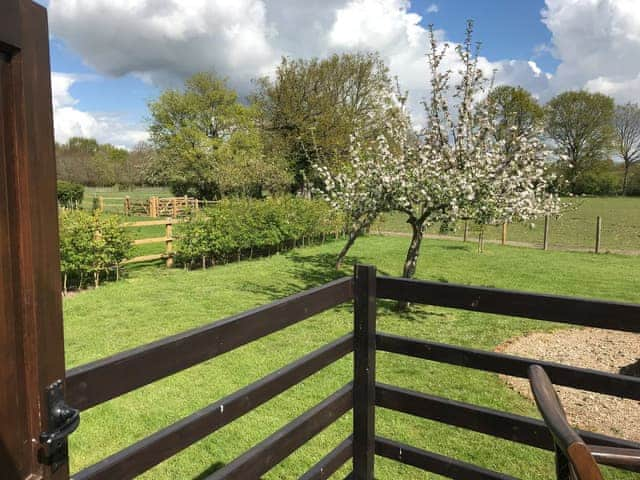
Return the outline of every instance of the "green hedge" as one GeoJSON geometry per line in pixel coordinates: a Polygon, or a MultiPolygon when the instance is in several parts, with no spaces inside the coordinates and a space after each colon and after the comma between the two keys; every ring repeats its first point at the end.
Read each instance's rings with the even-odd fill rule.
{"type": "Polygon", "coordinates": [[[129,254],[132,243],[129,235],[121,224],[117,217],[93,214],[78,210],[64,210],[59,213],[61,267],[63,278],[63,286],[65,293],[69,287],[83,288],[89,280],[97,287],[101,279],[113,276],[118,280],[120,272],[120,264],[129,254]]]}
{"type": "Polygon", "coordinates": [[[325,202],[317,200],[308,200],[294,197],[285,197],[262,200],[239,199],[219,201],[214,207],[195,213],[177,228],[177,241],[176,258],[178,262],[187,266],[222,263],[256,255],[266,255],[312,241],[323,240],[327,236],[342,230],[344,222],[325,202]]]}
{"type": "Polygon", "coordinates": [[[76,208],[81,205],[83,200],[85,187],[83,185],[71,182],[58,180],[57,183],[57,197],[59,205],[66,208],[76,208]]]}

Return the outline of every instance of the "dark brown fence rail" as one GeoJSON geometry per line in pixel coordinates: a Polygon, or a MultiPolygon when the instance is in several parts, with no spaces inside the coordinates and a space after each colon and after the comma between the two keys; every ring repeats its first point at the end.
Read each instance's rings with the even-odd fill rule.
{"type": "MultiPolygon", "coordinates": [[[[354,332],[337,339],[282,368],[74,475],[75,480],[131,479],[254,409],[327,366],[354,352],[354,380],[219,470],[208,476],[209,480],[258,478],[347,412],[353,408],[353,433],[302,476],[303,480],[327,479],[352,458],[353,468],[348,478],[372,480],[375,454],[453,479],[514,479],[507,475],[375,435],[375,408],[380,407],[547,450],[554,450],[553,440],[543,421],[375,382],[375,362],[377,350],[484,371],[526,378],[528,366],[541,365],[556,384],[640,401],[640,379],[515,356],[403,337],[376,331],[376,299],[382,298],[490,313],[640,333],[640,305],[626,304],[376,276],[375,267],[357,266],[354,278],[344,278],[223,320],[70,370],[67,374],[67,401],[73,407],[84,410],[234,349],[349,301],[354,300],[354,332]]],[[[580,435],[592,444],[639,449],[638,443],[581,430],[580,435]]]]}

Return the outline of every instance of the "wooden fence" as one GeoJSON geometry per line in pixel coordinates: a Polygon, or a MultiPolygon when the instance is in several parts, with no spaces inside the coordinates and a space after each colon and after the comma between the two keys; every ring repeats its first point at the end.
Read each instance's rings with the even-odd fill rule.
{"type": "Polygon", "coordinates": [[[172,267],[174,263],[174,253],[173,244],[174,240],[173,233],[173,225],[181,223],[181,219],[167,218],[164,220],[159,220],[132,222],[127,222],[122,224],[125,228],[144,227],[165,225],[165,236],[139,239],[133,240],[133,245],[139,245],[165,243],[164,253],[153,254],[134,257],[124,261],[123,264],[128,264],[152,261],[164,259],[167,267],[172,267]]]}
{"type": "MultiPolygon", "coordinates": [[[[627,304],[377,276],[374,266],[357,266],[353,278],[347,277],[246,312],[67,371],[66,380],[66,402],[80,412],[227,352],[347,302],[354,303],[354,328],[352,333],[335,340],[259,380],[83,470],[72,477],[77,480],[131,479],[251,411],[334,362],[354,352],[353,380],[321,402],[222,468],[207,476],[208,480],[258,478],[347,412],[353,409],[353,432],[300,478],[308,479],[326,479],[352,458],[352,479],[373,480],[375,454],[453,479],[508,479],[512,477],[442,455],[422,450],[376,434],[374,421],[377,406],[550,451],[554,448],[553,438],[542,421],[376,382],[376,350],[484,371],[526,378],[528,366],[541,364],[556,384],[640,401],[640,378],[602,372],[486,351],[403,337],[378,331],[376,325],[376,299],[399,300],[451,308],[640,333],[640,305],[627,304]]],[[[599,445],[638,448],[637,443],[589,432],[580,432],[585,440],[599,445]]]]}
{"type": "Polygon", "coordinates": [[[203,200],[187,196],[179,197],[164,197],[152,196],[147,199],[133,199],[129,196],[119,197],[114,197],[94,196],[92,202],[95,209],[117,213],[121,213],[127,216],[137,215],[154,217],[160,217],[171,216],[175,218],[182,216],[191,211],[215,204],[217,201],[203,200]]]}

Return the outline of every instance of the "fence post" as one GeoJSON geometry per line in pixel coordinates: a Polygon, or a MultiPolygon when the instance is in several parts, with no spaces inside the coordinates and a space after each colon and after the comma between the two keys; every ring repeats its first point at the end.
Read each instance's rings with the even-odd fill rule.
{"type": "Polygon", "coordinates": [[[549,219],[550,221],[549,214],[548,214],[545,215],[544,231],[543,246],[543,250],[548,250],[549,234],[549,219]]]}
{"type": "Polygon", "coordinates": [[[468,221],[469,220],[465,219],[464,224],[463,241],[466,242],[467,242],[468,232],[468,221]]]}
{"type": "Polygon", "coordinates": [[[128,196],[126,196],[124,202],[124,212],[125,216],[129,216],[130,214],[131,204],[130,197],[128,196]]]}
{"type": "Polygon", "coordinates": [[[149,199],[149,215],[154,218],[158,217],[157,211],[157,207],[156,198],[158,197],[152,196],[149,199]]]}
{"type": "Polygon", "coordinates": [[[602,221],[601,216],[597,216],[596,227],[596,235],[595,248],[595,252],[597,255],[600,251],[601,241],[601,235],[602,221]]]}
{"type": "Polygon", "coordinates": [[[99,208],[100,212],[104,212],[104,198],[103,196],[99,196],[98,198],[99,208]]]}
{"type": "Polygon", "coordinates": [[[506,245],[507,239],[507,224],[506,222],[502,224],[502,234],[501,243],[503,246],[506,245]]]}
{"type": "Polygon", "coordinates": [[[172,214],[174,218],[177,218],[178,216],[178,212],[177,197],[174,197],[172,200],[172,214]]]}
{"type": "Polygon", "coordinates": [[[376,347],[375,343],[376,333],[376,267],[365,265],[356,265],[354,275],[354,369],[353,404],[353,480],[373,480],[375,448],[375,361],[376,347]]]}
{"type": "Polygon", "coordinates": [[[167,269],[173,267],[174,263],[172,241],[173,241],[172,224],[169,219],[167,219],[165,237],[166,238],[165,243],[166,265],[167,269]]]}

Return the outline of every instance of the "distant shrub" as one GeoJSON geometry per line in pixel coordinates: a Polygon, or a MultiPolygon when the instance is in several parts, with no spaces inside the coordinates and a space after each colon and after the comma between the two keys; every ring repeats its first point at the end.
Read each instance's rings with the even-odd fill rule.
{"type": "Polygon", "coordinates": [[[628,181],[627,190],[626,194],[630,196],[640,196],[640,168],[636,168],[636,169],[630,176],[628,181]]]}
{"type": "Polygon", "coordinates": [[[574,192],[576,194],[601,195],[615,195],[620,193],[621,189],[621,181],[620,177],[616,172],[608,171],[587,171],[578,176],[575,183],[574,192]]]}
{"type": "Polygon", "coordinates": [[[117,217],[96,215],[77,210],[60,211],[59,221],[61,266],[63,277],[63,286],[65,293],[71,285],[82,288],[91,278],[95,287],[99,285],[101,278],[108,278],[113,274],[117,280],[120,275],[120,267],[123,260],[127,258],[132,244],[131,239],[117,217]]]}
{"type": "Polygon", "coordinates": [[[241,199],[220,201],[214,207],[192,214],[185,223],[179,225],[177,229],[177,261],[185,265],[190,266],[195,264],[203,266],[240,259],[244,256],[266,255],[314,240],[318,240],[343,229],[343,222],[325,202],[317,200],[310,200],[293,197],[285,197],[262,200],[241,199]]]}
{"type": "Polygon", "coordinates": [[[57,197],[59,205],[60,205],[66,208],[77,208],[82,202],[84,195],[84,186],[80,184],[71,182],[58,180],[57,183],[57,197]]]}

